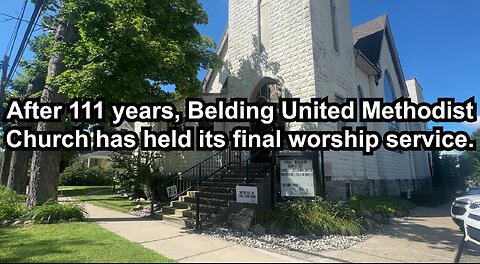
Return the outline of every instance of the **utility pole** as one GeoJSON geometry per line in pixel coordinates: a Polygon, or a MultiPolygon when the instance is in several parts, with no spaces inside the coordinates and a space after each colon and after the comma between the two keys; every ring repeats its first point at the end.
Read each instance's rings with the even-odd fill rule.
{"type": "Polygon", "coordinates": [[[3,117],[4,111],[3,104],[5,100],[5,90],[7,86],[7,74],[9,63],[9,57],[6,55],[5,54],[3,59],[2,66],[2,73],[0,85],[0,119],[4,118],[3,117]]]}

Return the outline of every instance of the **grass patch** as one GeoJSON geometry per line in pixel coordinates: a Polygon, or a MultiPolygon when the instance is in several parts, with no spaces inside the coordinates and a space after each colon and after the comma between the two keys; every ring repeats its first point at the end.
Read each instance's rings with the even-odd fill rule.
{"type": "Polygon", "coordinates": [[[59,186],[58,192],[60,197],[61,196],[67,197],[84,196],[89,195],[89,194],[98,192],[105,193],[109,191],[112,193],[112,186],[59,186]]]}
{"type": "Polygon", "coordinates": [[[99,262],[99,263],[106,262],[112,263],[119,262],[125,263],[130,262],[164,263],[173,261],[139,245],[122,238],[92,223],[70,223],[66,224],[46,225],[36,225],[19,228],[8,228],[0,229],[0,262],[52,262],[56,263],[63,262],[86,262],[90,263],[99,262]]]}
{"type": "Polygon", "coordinates": [[[128,212],[137,205],[141,205],[146,207],[151,205],[147,202],[140,202],[130,201],[129,199],[118,194],[114,194],[112,191],[112,187],[108,186],[98,186],[94,187],[78,186],[64,186],[59,189],[59,193],[63,196],[73,197],[76,201],[87,202],[94,205],[119,211],[124,212],[128,212]]]}

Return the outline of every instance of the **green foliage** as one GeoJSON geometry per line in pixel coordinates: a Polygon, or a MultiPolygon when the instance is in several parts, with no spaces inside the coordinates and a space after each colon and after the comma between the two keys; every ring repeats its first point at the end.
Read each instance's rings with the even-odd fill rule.
{"type": "Polygon", "coordinates": [[[313,200],[294,200],[283,203],[275,210],[257,210],[256,215],[256,221],[264,225],[275,225],[279,227],[285,232],[305,234],[313,233],[319,235],[332,235],[336,234],[353,235],[357,235],[361,233],[363,229],[360,220],[356,218],[354,212],[349,208],[333,204],[318,198],[313,200]]]}
{"type": "Polygon", "coordinates": [[[40,95],[40,91],[44,88],[46,79],[49,60],[52,54],[53,40],[53,34],[48,32],[37,36],[32,40],[30,41],[29,46],[33,54],[33,59],[29,60],[22,60],[19,66],[23,69],[16,76],[11,85],[16,97],[24,98],[27,97],[37,97],[40,95]]]}
{"type": "Polygon", "coordinates": [[[154,162],[158,159],[158,154],[150,152],[142,151],[135,155],[115,155],[112,159],[114,168],[118,169],[122,172],[117,175],[117,182],[120,184],[121,188],[131,191],[134,198],[149,198],[151,188],[157,184],[157,174],[154,170],[154,162]]]}
{"type": "Polygon", "coordinates": [[[35,223],[42,224],[46,224],[57,223],[61,221],[68,221],[71,219],[75,219],[78,221],[84,220],[87,213],[82,207],[74,203],[64,203],[52,202],[50,203],[46,203],[40,206],[33,207],[29,213],[28,212],[28,217],[35,223]]]}
{"type": "Polygon", "coordinates": [[[10,220],[19,219],[23,217],[27,210],[24,202],[25,198],[23,195],[19,195],[3,186],[0,186],[0,222],[6,220],[10,220]]]}
{"type": "Polygon", "coordinates": [[[476,151],[472,151],[464,154],[471,160],[470,167],[469,167],[471,174],[470,172],[469,178],[471,185],[475,185],[476,186],[480,185],[480,128],[473,133],[472,132],[471,138],[477,142],[477,147],[476,151]]]}
{"type": "Polygon", "coordinates": [[[355,196],[348,200],[345,205],[355,211],[359,217],[365,210],[373,214],[379,214],[385,217],[394,217],[397,212],[408,212],[416,206],[408,201],[398,197],[371,196],[355,196]]]}
{"type": "Polygon", "coordinates": [[[65,169],[60,175],[59,184],[62,186],[100,186],[111,185],[113,180],[113,176],[115,175],[115,171],[112,169],[108,169],[100,167],[96,167],[86,168],[85,162],[78,161],[73,164],[65,169]]]}
{"type": "Polygon", "coordinates": [[[255,220],[262,225],[269,227],[275,226],[283,232],[292,233],[326,235],[357,235],[371,229],[375,225],[374,221],[366,216],[365,211],[371,215],[375,214],[379,214],[386,218],[394,217],[397,211],[408,212],[415,207],[413,204],[400,198],[392,197],[353,197],[345,203],[338,203],[328,202],[318,198],[311,200],[292,200],[283,203],[273,210],[257,209],[255,216],[255,220]]]}
{"type": "MultiPolygon", "coordinates": [[[[218,58],[212,49],[215,45],[211,39],[204,37],[198,32],[196,25],[207,24],[207,15],[198,0],[173,0],[167,1],[145,0],[63,0],[63,7],[55,12],[57,17],[62,17],[75,27],[76,41],[54,47],[55,51],[65,54],[66,71],[56,80],[61,86],[61,90],[72,97],[102,97],[112,101],[164,100],[169,96],[160,89],[164,85],[175,85],[178,93],[183,96],[192,96],[200,94],[200,83],[196,74],[201,67],[205,69],[218,64],[218,58]]],[[[58,9],[51,5],[52,10],[58,9]]]]}

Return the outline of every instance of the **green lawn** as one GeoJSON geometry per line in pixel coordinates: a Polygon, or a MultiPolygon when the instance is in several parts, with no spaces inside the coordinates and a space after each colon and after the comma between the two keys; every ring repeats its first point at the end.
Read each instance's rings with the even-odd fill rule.
{"type": "Polygon", "coordinates": [[[92,223],[65,223],[67,224],[43,225],[35,225],[18,228],[0,228],[0,263],[9,262],[91,262],[120,262],[124,263],[129,262],[152,262],[156,263],[173,261],[139,245],[128,241],[92,223]]]}
{"type": "Polygon", "coordinates": [[[126,198],[112,192],[112,186],[60,186],[59,189],[59,196],[65,196],[72,197],[78,201],[87,202],[91,204],[106,208],[112,209],[124,212],[128,212],[135,206],[140,204],[147,208],[151,204],[144,202],[137,202],[131,201],[126,198]]]}

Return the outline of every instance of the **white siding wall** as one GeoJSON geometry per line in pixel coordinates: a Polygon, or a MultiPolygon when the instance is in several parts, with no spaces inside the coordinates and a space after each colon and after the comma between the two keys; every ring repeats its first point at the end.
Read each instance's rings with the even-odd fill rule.
{"type": "MultiPolygon", "coordinates": [[[[384,175],[384,179],[410,179],[415,178],[415,174],[412,153],[410,152],[401,152],[403,153],[388,151],[381,147],[377,154],[379,165],[378,163],[380,175],[384,175]]],[[[394,64],[387,41],[385,36],[382,45],[379,64],[380,62],[382,73],[384,73],[387,69],[390,74],[395,98],[399,98],[402,94],[400,84],[400,80],[396,73],[394,64]]],[[[388,77],[384,75],[379,84],[375,90],[375,97],[384,97],[384,79],[388,77]]],[[[375,130],[382,134],[388,131],[387,123],[375,123],[375,130]]],[[[408,131],[409,129],[406,123],[399,123],[400,129],[402,131],[408,131]]]]}

